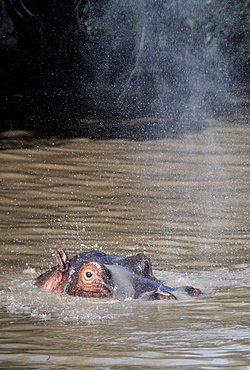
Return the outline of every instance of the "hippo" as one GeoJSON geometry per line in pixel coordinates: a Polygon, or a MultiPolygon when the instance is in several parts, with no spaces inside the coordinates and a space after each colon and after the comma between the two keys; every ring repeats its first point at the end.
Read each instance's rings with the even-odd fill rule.
{"type": "Polygon", "coordinates": [[[203,294],[200,289],[189,286],[185,286],[176,288],[172,288],[165,285],[153,275],[151,259],[144,254],[140,253],[134,256],[124,257],[117,255],[112,255],[99,251],[86,252],[78,254],[69,260],[65,251],[59,247],[57,254],[58,265],[45,272],[37,278],[34,284],[39,288],[55,293],[66,294],[73,296],[103,298],[110,298],[122,300],[128,298],[153,300],[170,299],[177,299],[173,292],[181,291],[186,293],[191,296],[198,296],[203,294]]]}

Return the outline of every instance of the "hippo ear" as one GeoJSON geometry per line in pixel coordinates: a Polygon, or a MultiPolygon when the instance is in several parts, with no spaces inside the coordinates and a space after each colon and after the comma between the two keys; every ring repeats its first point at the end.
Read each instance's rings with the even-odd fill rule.
{"type": "Polygon", "coordinates": [[[141,253],[136,256],[140,258],[141,266],[143,274],[147,275],[155,279],[152,272],[152,264],[151,259],[144,254],[145,253],[141,253]]]}
{"type": "Polygon", "coordinates": [[[68,257],[65,251],[61,248],[60,247],[57,251],[58,255],[57,257],[58,261],[58,269],[60,272],[64,272],[68,271],[69,267],[69,262],[68,257]]]}

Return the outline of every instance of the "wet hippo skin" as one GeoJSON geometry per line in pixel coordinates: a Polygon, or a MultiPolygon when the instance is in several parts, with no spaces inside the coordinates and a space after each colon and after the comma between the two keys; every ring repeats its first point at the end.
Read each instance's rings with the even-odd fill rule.
{"type": "Polygon", "coordinates": [[[56,293],[66,294],[74,296],[86,297],[107,298],[121,299],[130,298],[141,298],[150,300],[169,299],[177,299],[173,292],[181,290],[192,296],[198,296],[203,294],[199,289],[191,286],[172,288],[165,285],[159,280],[153,276],[151,259],[142,253],[129,257],[124,257],[117,255],[111,255],[98,251],[86,252],[75,256],[69,260],[67,255],[63,249],[59,248],[57,252],[58,265],[49,270],[41,275],[36,279],[35,284],[38,288],[56,293]]]}

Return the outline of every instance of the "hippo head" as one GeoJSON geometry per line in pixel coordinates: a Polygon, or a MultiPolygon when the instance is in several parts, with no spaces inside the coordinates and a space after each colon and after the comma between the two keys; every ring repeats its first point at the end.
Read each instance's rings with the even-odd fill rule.
{"type": "Polygon", "coordinates": [[[172,292],[180,290],[185,292],[193,296],[197,296],[203,293],[199,289],[191,287],[172,288],[165,285],[152,274],[152,266],[150,258],[141,253],[135,256],[125,257],[114,255],[109,255],[99,251],[86,252],[75,256],[69,260],[64,250],[60,248],[57,251],[58,265],[41,275],[36,279],[35,286],[54,293],[65,293],[73,296],[120,299],[131,298],[140,298],[157,300],[162,299],[176,299],[172,292]]]}

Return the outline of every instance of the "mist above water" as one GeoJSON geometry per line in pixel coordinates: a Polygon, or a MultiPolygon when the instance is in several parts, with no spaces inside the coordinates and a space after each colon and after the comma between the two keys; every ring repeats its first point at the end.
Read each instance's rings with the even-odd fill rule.
{"type": "Polygon", "coordinates": [[[86,47],[82,51],[85,55],[85,62],[83,74],[79,79],[87,97],[88,103],[95,111],[108,112],[109,116],[121,115],[126,117],[137,116],[148,116],[159,117],[182,122],[204,118],[205,114],[213,112],[217,102],[220,106],[227,97],[228,71],[226,62],[215,37],[217,13],[223,12],[224,16],[228,16],[224,0],[214,6],[212,1],[191,0],[187,1],[176,1],[130,0],[123,2],[116,0],[104,1],[103,6],[97,9],[90,5],[85,6],[85,16],[83,24],[89,37],[87,41],[89,58],[86,58],[86,47]]]}

